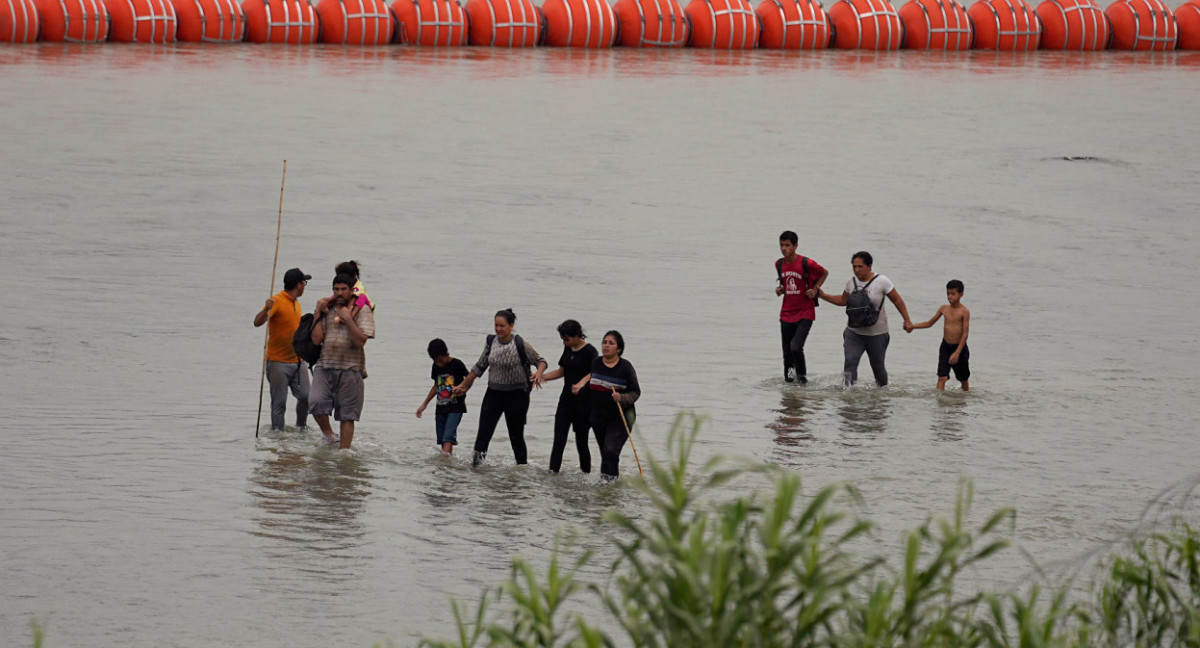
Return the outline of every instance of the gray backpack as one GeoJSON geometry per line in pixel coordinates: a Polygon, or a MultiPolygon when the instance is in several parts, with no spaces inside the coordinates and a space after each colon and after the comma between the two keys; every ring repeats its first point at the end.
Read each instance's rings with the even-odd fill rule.
{"type": "Polygon", "coordinates": [[[861,328],[873,326],[878,320],[882,305],[878,309],[874,306],[870,299],[867,289],[877,276],[860,287],[854,279],[854,289],[847,298],[846,309],[849,328],[861,328]]]}

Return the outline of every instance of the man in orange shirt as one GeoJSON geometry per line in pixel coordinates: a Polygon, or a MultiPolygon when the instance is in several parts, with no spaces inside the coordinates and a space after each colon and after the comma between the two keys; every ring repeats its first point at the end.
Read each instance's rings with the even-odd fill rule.
{"type": "Polygon", "coordinates": [[[266,300],[264,308],[257,313],[253,321],[255,328],[269,322],[266,356],[266,376],[270,385],[272,430],[284,431],[287,392],[289,388],[296,399],[296,428],[306,427],[309,405],[308,401],[310,386],[308,371],[293,349],[292,341],[300,322],[302,311],[298,298],[303,295],[307,281],[312,278],[296,267],[287,271],[284,276],[284,290],[266,300]]]}

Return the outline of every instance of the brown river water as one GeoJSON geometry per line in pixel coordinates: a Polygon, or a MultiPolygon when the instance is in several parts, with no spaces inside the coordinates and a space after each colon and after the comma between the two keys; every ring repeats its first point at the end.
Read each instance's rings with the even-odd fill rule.
{"type": "MultiPolygon", "coordinates": [[[[602,583],[612,530],[598,520],[610,507],[645,516],[626,448],[624,482],[608,489],[580,473],[571,447],[561,476],[546,473],[557,384],[533,394],[528,431],[531,465],[515,467],[501,431],[488,466],[474,471],[462,460],[474,436],[481,389],[471,393],[455,459],[439,458],[431,419],[412,416],[430,386],[426,341],[441,336],[465,362],[477,358],[496,309],[513,307],[519,332],[552,361],[561,350],[554,326],[575,317],[593,336],[619,328],[644,389],[635,436],[641,457],[664,454],[667,431],[681,409],[708,415],[697,455],[740,454],[801,473],[807,491],[841,480],[860,488],[884,549],[899,552],[900,533],[932,514],[950,514],[959,477],[975,480],[977,518],[1004,504],[1017,507],[1016,541],[1041,564],[1069,563],[1134,528],[1149,501],[1196,474],[1200,285],[1194,278],[1200,235],[1199,54],[810,53],[613,52],[149,46],[0,46],[0,256],[8,307],[0,311],[5,426],[0,453],[0,645],[31,645],[30,620],[43,624],[49,646],[360,646],[453,633],[450,596],[470,599],[505,576],[513,555],[544,565],[560,529],[577,529],[599,554],[592,574],[602,583]],[[358,258],[376,308],[377,338],[367,345],[366,405],[352,452],[319,448],[315,431],[254,436],[262,333],[251,320],[290,266],[315,275],[302,304],[326,294],[335,262],[358,258]],[[831,269],[830,286],[847,281],[853,251],[869,249],[919,321],[935,313],[949,278],[962,279],[971,311],[972,392],[939,394],[934,388],[938,330],[902,333],[893,314],[888,388],[841,387],[841,312],[823,305],[807,344],[812,384],[793,387],[782,381],[773,266],[782,229],[799,231],[801,252],[831,269]],[[270,286],[283,159],[288,164],[276,285],[270,286]]],[[[973,577],[1004,586],[1033,570],[1027,556],[1011,551],[973,577]]]]}

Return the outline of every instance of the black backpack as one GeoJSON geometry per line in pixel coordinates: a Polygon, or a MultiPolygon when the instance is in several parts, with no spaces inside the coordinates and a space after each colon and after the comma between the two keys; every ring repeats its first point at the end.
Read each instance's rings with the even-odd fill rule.
{"type": "MultiPolygon", "coordinates": [[[[532,380],[529,374],[530,363],[525,348],[523,339],[518,335],[514,334],[513,338],[513,342],[516,346],[517,353],[520,361],[525,368],[526,392],[532,391],[532,380]]],[[[484,355],[490,354],[492,344],[496,337],[496,334],[489,334],[487,337],[484,355]]]]}
{"type": "Polygon", "coordinates": [[[854,290],[848,295],[846,305],[846,312],[848,319],[848,327],[853,328],[861,328],[873,326],[878,320],[882,307],[876,308],[871,301],[867,289],[877,276],[860,287],[854,279],[854,290]]]}
{"type": "Polygon", "coordinates": [[[292,340],[293,349],[299,358],[309,364],[311,368],[320,358],[322,346],[312,343],[312,330],[320,320],[311,313],[306,313],[302,317],[292,340]]]}
{"type": "MultiPolygon", "coordinates": [[[[801,256],[802,276],[804,283],[804,290],[807,291],[810,287],[807,271],[808,260],[807,257],[801,256]]],[[[785,259],[781,258],[776,261],[775,266],[776,267],[778,280],[781,285],[783,284],[782,277],[782,266],[785,259]]],[[[812,300],[814,308],[819,307],[819,299],[814,297],[812,300]]]]}

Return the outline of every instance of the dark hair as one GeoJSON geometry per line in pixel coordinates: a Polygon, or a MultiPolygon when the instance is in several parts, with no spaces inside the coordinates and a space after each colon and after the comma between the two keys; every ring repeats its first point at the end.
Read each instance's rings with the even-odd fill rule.
{"type": "Polygon", "coordinates": [[[557,331],[561,337],[577,337],[582,339],[586,339],[586,335],[585,335],[581,325],[577,320],[569,319],[564,321],[557,327],[557,331]]]}
{"type": "Polygon", "coordinates": [[[514,312],[511,308],[503,309],[504,310],[497,311],[494,317],[503,317],[509,325],[514,325],[517,318],[514,312]]]}
{"type": "Polygon", "coordinates": [[[860,251],[855,253],[852,257],[852,263],[854,259],[860,259],[867,266],[873,266],[873,259],[870,253],[866,251],[860,251]]]}
{"type": "Polygon", "coordinates": [[[965,288],[963,282],[954,278],[953,280],[949,281],[946,286],[947,290],[953,289],[961,294],[965,292],[965,288]]]}
{"type": "Polygon", "coordinates": [[[355,284],[356,280],[353,276],[347,274],[340,273],[335,276],[332,282],[333,287],[339,284],[342,284],[352,288],[355,284]]]}
{"type": "Polygon", "coordinates": [[[440,338],[435,338],[429,342],[427,349],[428,354],[432,360],[441,356],[450,354],[449,353],[446,343],[440,338]]]}
{"type": "Polygon", "coordinates": [[[780,242],[785,241],[790,241],[794,245],[798,244],[798,237],[796,233],[789,230],[782,233],[779,238],[780,242]]]}
{"type": "Polygon", "coordinates": [[[606,332],[604,337],[612,336],[617,344],[618,352],[618,356],[622,356],[625,346],[624,339],[620,332],[614,330],[610,330],[606,332]]]}
{"type": "Polygon", "coordinates": [[[335,274],[340,275],[349,275],[357,279],[360,277],[360,272],[358,262],[353,260],[340,263],[335,266],[335,274]]]}

